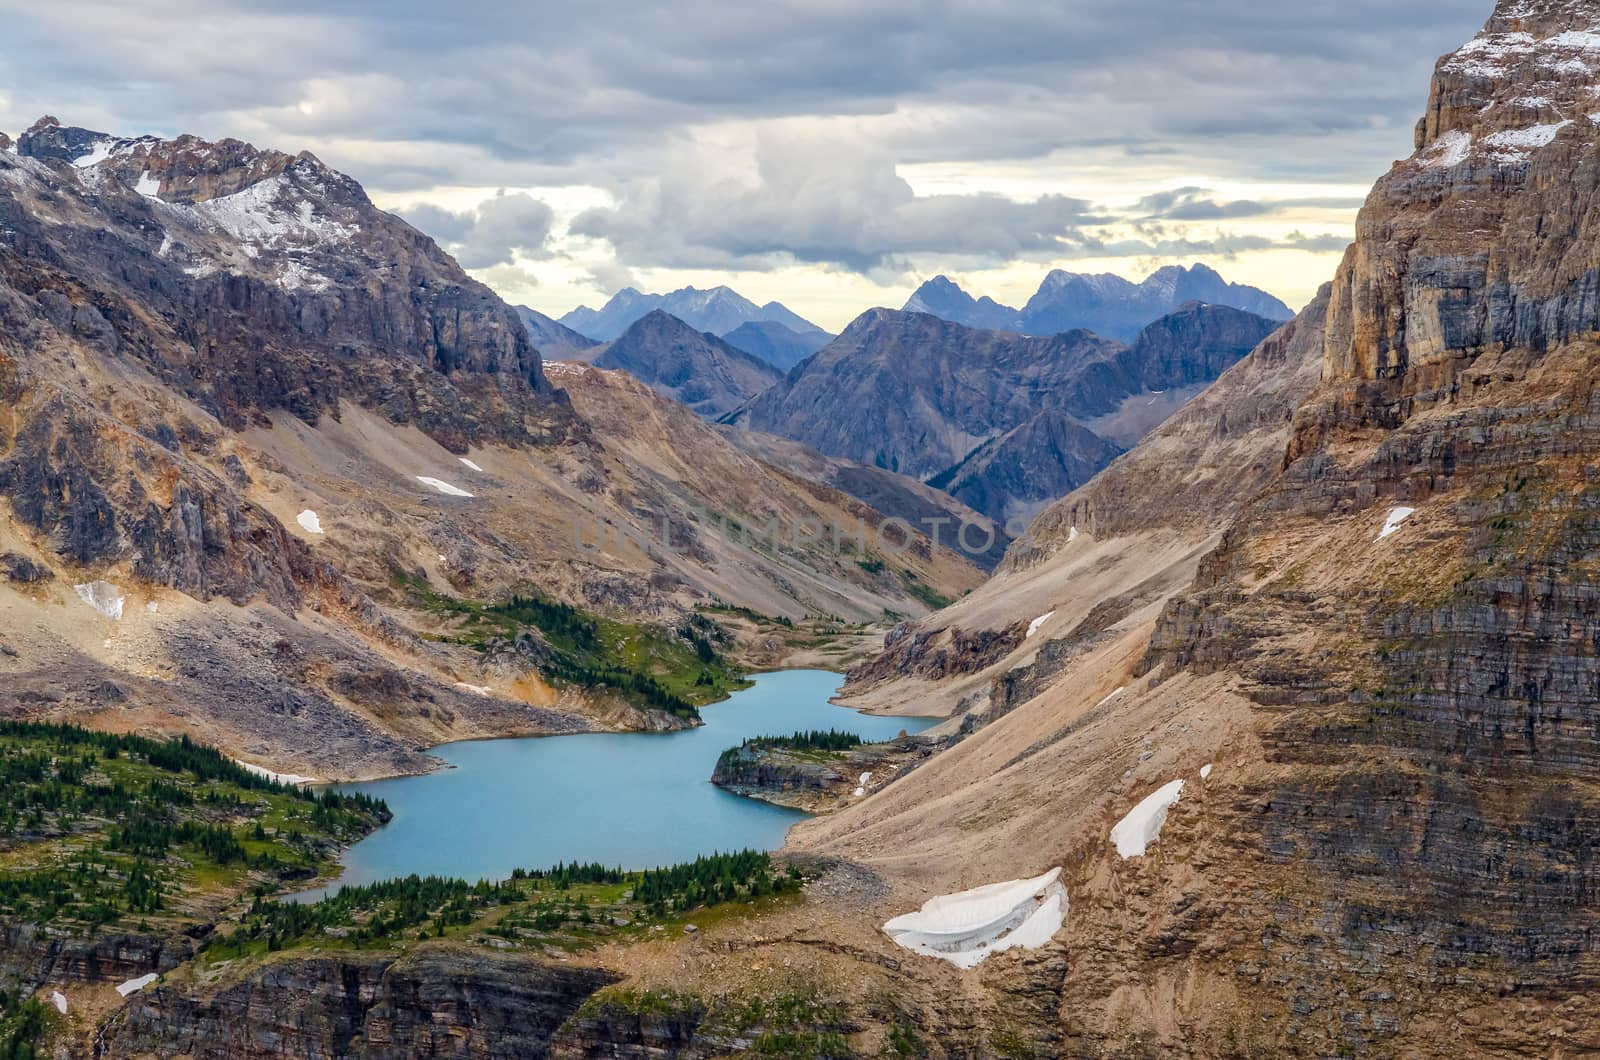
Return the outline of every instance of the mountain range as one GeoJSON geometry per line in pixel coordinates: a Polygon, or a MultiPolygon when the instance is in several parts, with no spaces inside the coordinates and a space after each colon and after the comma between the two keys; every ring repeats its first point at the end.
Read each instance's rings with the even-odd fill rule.
{"type": "Polygon", "coordinates": [[[931,482],[1011,530],[1023,527],[1042,505],[1081,485],[1173,410],[1240,359],[1277,326],[1276,322],[1228,307],[1192,303],[1148,326],[1130,346],[1081,330],[1045,337],[971,328],[927,314],[874,309],[857,319],[833,342],[729,418],[732,423],[799,441],[829,455],[880,467],[931,482]]]}
{"type": "Polygon", "coordinates": [[[632,323],[615,341],[583,351],[579,358],[602,368],[622,370],[712,420],[735,410],[782,379],[782,371],[710,333],[703,333],[659,308],[632,323]]]}
{"type": "Polygon", "coordinates": [[[1137,284],[1112,274],[1083,275],[1059,270],[1052,271],[1021,310],[1009,307],[986,296],[975,299],[943,274],[922,284],[904,306],[905,311],[927,313],[975,328],[1014,331],[1031,335],[1046,335],[1080,329],[1123,341],[1132,341],[1144,327],[1191,300],[1229,306],[1280,322],[1294,315],[1279,299],[1256,288],[1226,281],[1210,267],[1200,264],[1189,267],[1165,266],[1137,284]]]}
{"type": "MultiPolygon", "coordinates": [[[[347,780],[433,768],[416,746],[480,736],[682,726],[697,685],[662,695],[663,665],[564,658],[542,635],[462,640],[459,619],[521,593],[623,623],[656,660],[692,651],[677,633],[702,607],[725,606],[802,624],[813,614],[871,623],[887,613],[915,614],[978,583],[980,572],[950,549],[928,543],[869,564],[811,542],[765,553],[722,535],[707,519],[876,525],[885,518],[843,491],[763,463],[643,385],[584,386],[569,363],[551,363],[572,389],[550,378],[527,325],[549,326],[509,307],[418,230],[375,207],[358,183],[309,155],[260,150],[238,140],[112,136],[43,119],[0,152],[0,494],[11,515],[0,528],[0,663],[7,705],[48,702],[53,718],[94,720],[112,703],[149,731],[182,731],[298,775],[347,780]]],[[[718,351],[751,372],[777,373],[737,351],[718,351]]],[[[737,649],[723,649],[782,655],[783,640],[737,649]]]]}
{"type": "Polygon", "coordinates": [[[630,287],[623,288],[598,310],[582,305],[559,318],[559,323],[581,334],[600,341],[610,341],[618,337],[631,325],[652,311],[661,310],[685,322],[698,331],[724,336],[747,323],[774,322],[801,336],[824,331],[775,301],[759,306],[724,285],[703,290],[690,286],[665,294],[647,294],[630,287]]]}

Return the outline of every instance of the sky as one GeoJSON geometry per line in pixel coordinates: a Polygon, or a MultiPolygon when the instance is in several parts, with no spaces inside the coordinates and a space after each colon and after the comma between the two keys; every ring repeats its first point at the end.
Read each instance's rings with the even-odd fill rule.
{"type": "Polygon", "coordinates": [[[106,133],[231,136],[287,151],[308,150],[361,181],[375,201],[435,237],[504,298],[557,316],[581,303],[598,305],[623,285],[651,291],[726,283],[758,302],[776,299],[834,331],[872,305],[899,306],[922,280],[948,273],[970,292],[1021,305],[1051,268],[1141,277],[1161,265],[1201,262],[1300,306],[1332,275],[1371,182],[1410,150],[1435,59],[1471,38],[1491,13],[1490,0],[1345,0],[1337,4],[1169,0],[815,0],[523,3],[494,0],[339,2],[0,0],[0,130],[15,135],[43,114],[106,133]]]}

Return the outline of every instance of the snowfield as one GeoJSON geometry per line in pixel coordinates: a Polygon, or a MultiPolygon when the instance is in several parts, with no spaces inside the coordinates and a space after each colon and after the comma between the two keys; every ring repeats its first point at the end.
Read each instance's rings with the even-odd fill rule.
{"type": "Polygon", "coordinates": [[[1157,841],[1171,807],[1179,801],[1184,782],[1180,779],[1168,783],[1144,799],[1111,829],[1110,840],[1116,847],[1118,854],[1125,859],[1144,856],[1149,845],[1157,841]]]}
{"type": "Polygon", "coordinates": [[[1415,513],[1415,509],[1408,507],[1397,507],[1391,511],[1381,531],[1376,540],[1381,541],[1396,533],[1407,519],[1415,513]]]}
{"type": "Polygon", "coordinates": [[[160,977],[155,972],[127,981],[116,987],[118,994],[125,998],[139,992],[156,981],[160,977]]]}
{"type": "Polygon", "coordinates": [[[890,919],[882,929],[902,948],[947,961],[965,970],[976,966],[993,953],[1017,947],[1036,949],[1047,943],[1061,928],[1068,908],[1068,898],[1059,867],[1035,878],[1003,882],[930,899],[918,911],[890,919]]]}
{"type": "Polygon", "coordinates": [[[287,785],[304,785],[322,783],[316,778],[287,773],[277,773],[260,766],[249,763],[242,760],[234,759],[235,763],[250,773],[287,785]]]}
{"type": "Polygon", "coordinates": [[[473,494],[440,479],[424,476],[416,476],[417,480],[444,495],[466,498],[473,498],[473,494]]]}

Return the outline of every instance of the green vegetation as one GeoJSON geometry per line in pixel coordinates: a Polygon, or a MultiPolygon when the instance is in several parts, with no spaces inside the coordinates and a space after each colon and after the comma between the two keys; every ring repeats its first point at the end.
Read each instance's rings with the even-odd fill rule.
{"type": "Polygon", "coordinates": [[[950,598],[944,595],[922,581],[914,572],[901,571],[902,584],[908,594],[932,610],[937,611],[947,607],[954,601],[950,598]]]}
{"type": "Polygon", "coordinates": [[[665,631],[603,617],[536,594],[517,594],[498,604],[477,603],[436,592],[422,577],[400,574],[396,580],[415,605],[445,620],[450,630],[437,638],[485,652],[508,646],[523,648],[544,677],[556,684],[612,690],[635,704],[693,721],[700,717],[696,706],[715,701],[749,684],[720,652],[727,635],[710,619],[695,614],[678,630],[665,631]]]}
{"type": "Polygon", "coordinates": [[[818,757],[830,757],[863,745],[864,741],[855,734],[831,729],[805,731],[786,736],[762,736],[744,740],[739,746],[725,750],[719,758],[719,766],[729,765],[743,754],[772,750],[780,750],[818,757]]]}
{"type": "Polygon", "coordinates": [[[43,1044],[43,1039],[54,1016],[36,997],[0,991],[0,1060],[33,1060],[49,1056],[43,1044]]]}
{"type": "Polygon", "coordinates": [[[142,919],[167,909],[184,889],[256,877],[271,886],[281,879],[312,877],[328,867],[339,845],[370,831],[387,818],[387,807],[368,796],[310,792],[261,777],[186,737],[172,741],[94,732],[68,725],[0,722],[0,916],[85,931],[130,918],[142,919]]]}
{"type": "Polygon", "coordinates": [[[670,868],[631,872],[594,864],[569,864],[538,872],[519,870],[505,881],[471,883],[456,879],[417,876],[342,889],[317,904],[280,903],[260,894],[240,924],[229,936],[212,940],[207,953],[217,959],[272,952],[301,945],[344,946],[361,949],[468,933],[491,936],[512,944],[535,943],[577,948],[624,927],[638,933],[700,911],[734,903],[748,903],[797,891],[801,880],[797,871],[776,872],[767,853],[747,851],[707,856],[670,868]]]}
{"type": "Polygon", "coordinates": [[[715,613],[724,613],[742,617],[760,626],[765,625],[779,626],[791,630],[795,628],[795,622],[787,617],[766,615],[747,607],[734,605],[720,601],[714,604],[701,605],[699,610],[715,613]]]}

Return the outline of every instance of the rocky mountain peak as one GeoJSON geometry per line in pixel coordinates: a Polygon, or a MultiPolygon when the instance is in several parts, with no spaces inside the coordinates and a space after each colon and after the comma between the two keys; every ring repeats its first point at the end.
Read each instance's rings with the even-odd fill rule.
{"type": "Polygon", "coordinates": [[[1330,308],[1323,379],[1334,388],[1305,413],[1292,453],[1304,453],[1334,424],[1395,426],[1420,408],[1451,398],[1486,352],[1516,347],[1537,356],[1573,337],[1600,329],[1600,214],[1593,175],[1600,164],[1600,115],[1592,87],[1600,64],[1600,2],[1504,0],[1481,33],[1439,61],[1417,137],[1418,150],[1380,179],[1358,220],[1357,239],[1337,273],[1330,308]]]}

